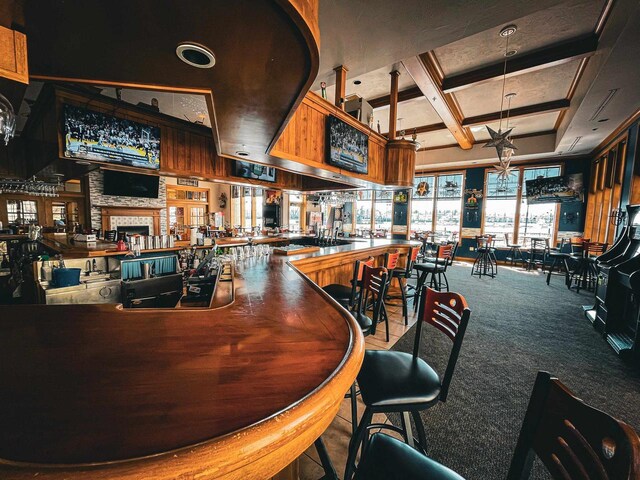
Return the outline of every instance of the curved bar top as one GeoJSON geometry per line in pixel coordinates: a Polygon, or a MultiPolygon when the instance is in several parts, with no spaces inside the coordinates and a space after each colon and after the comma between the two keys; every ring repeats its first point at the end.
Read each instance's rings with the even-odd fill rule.
{"type": "Polygon", "coordinates": [[[125,310],[115,305],[3,306],[0,324],[0,477],[6,479],[42,478],[46,479],[235,478],[269,478],[297,458],[327,428],[361,365],[365,343],[355,320],[317,286],[296,265],[361,256],[410,244],[405,241],[371,240],[326,249],[314,254],[249,259],[237,266],[234,303],[217,309],[125,310]]]}

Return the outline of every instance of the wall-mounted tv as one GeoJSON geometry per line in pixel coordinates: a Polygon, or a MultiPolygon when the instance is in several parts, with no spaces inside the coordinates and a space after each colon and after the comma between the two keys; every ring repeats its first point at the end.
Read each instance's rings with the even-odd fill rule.
{"type": "Polygon", "coordinates": [[[563,203],[568,202],[583,201],[583,178],[582,173],[553,177],[535,179],[526,181],[526,192],[528,204],[555,203],[563,203]]]}
{"type": "Polygon", "coordinates": [[[113,196],[123,196],[149,198],[158,198],[160,177],[153,175],[136,174],[127,172],[108,170],[104,170],[103,194],[113,196]]]}
{"type": "Polygon", "coordinates": [[[120,118],[68,104],[63,105],[63,117],[65,140],[64,153],[65,157],[82,159],[156,170],[160,168],[160,128],[120,118]]]}
{"type": "Polygon", "coordinates": [[[334,116],[328,115],[326,128],[327,136],[327,160],[329,164],[346,170],[358,173],[368,173],[368,135],[334,116]]]}
{"type": "Polygon", "coordinates": [[[272,167],[237,160],[233,162],[233,175],[239,177],[270,182],[276,182],[276,169],[272,167]]]}

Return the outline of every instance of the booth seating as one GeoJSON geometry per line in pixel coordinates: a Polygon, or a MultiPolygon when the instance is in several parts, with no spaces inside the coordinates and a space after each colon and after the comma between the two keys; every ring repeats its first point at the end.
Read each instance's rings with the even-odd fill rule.
{"type": "Polygon", "coordinates": [[[419,443],[424,450],[426,443],[426,436],[419,412],[446,401],[469,319],[471,313],[464,298],[456,293],[436,291],[425,287],[426,292],[421,295],[421,303],[416,330],[413,354],[394,351],[366,350],[362,366],[357,379],[363,401],[366,407],[355,434],[351,439],[344,479],[350,479],[354,471],[356,455],[371,429],[386,428],[402,434],[408,444],[414,446],[414,441],[410,419],[410,413],[415,423],[418,435],[419,443]],[[436,371],[425,361],[419,357],[422,329],[426,322],[446,335],[451,340],[452,345],[446,370],[441,380],[436,371]],[[374,413],[393,413],[401,414],[403,428],[385,424],[372,424],[374,413]]]}
{"type": "MultiPolygon", "coordinates": [[[[506,480],[521,480],[530,478],[535,457],[539,459],[553,479],[574,480],[594,479],[629,480],[640,478],[640,438],[630,426],[601,411],[586,404],[575,396],[556,378],[545,372],[539,372],[533,390],[506,480]]],[[[462,480],[461,476],[406,444],[383,433],[376,433],[368,441],[354,479],[361,480],[409,479],[414,480],[462,480]]]]}
{"type": "Polygon", "coordinates": [[[356,303],[358,293],[362,278],[364,266],[374,267],[375,258],[371,256],[364,261],[357,260],[354,265],[353,277],[351,281],[351,285],[334,284],[330,284],[324,287],[323,290],[344,307],[350,309],[354,307],[356,303]]]}
{"type": "Polygon", "coordinates": [[[494,278],[497,274],[498,269],[496,256],[495,255],[494,240],[492,236],[486,235],[488,236],[476,236],[476,247],[477,255],[471,270],[471,276],[477,275],[480,279],[483,275],[494,278]]]}

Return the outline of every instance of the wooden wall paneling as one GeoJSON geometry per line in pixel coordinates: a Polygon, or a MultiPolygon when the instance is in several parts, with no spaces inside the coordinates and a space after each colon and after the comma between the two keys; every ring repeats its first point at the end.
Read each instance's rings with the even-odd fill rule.
{"type": "Polygon", "coordinates": [[[29,84],[29,75],[27,57],[27,38],[25,34],[15,30],[0,26],[0,77],[24,84],[29,84]]]}
{"type": "Polygon", "coordinates": [[[589,192],[594,195],[597,191],[597,182],[599,174],[600,164],[600,159],[594,159],[591,163],[591,172],[589,192]]]}
{"type": "Polygon", "coordinates": [[[608,161],[608,155],[603,155],[600,160],[600,167],[598,170],[598,176],[597,189],[601,191],[605,188],[605,183],[608,161]]]}
{"type": "Polygon", "coordinates": [[[614,183],[614,178],[616,169],[617,157],[617,146],[609,151],[607,155],[607,167],[605,181],[605,188],[612,188],[614,183]]]}
{"type": "Polygon", "coordinates": [[[626,151],[627,139],[621,141],[618,145],[617,152],[617,156],[618,160],[616,163],[614,178],[615,183],[621,185],[623,181],[625,165],[626,165],[626,151]]]}

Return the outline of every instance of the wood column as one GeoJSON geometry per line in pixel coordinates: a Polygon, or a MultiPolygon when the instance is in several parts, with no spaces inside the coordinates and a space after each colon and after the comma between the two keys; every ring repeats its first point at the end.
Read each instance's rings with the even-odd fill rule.
{"type": "Polygon", "coordinates": [[[343,65],[338,66],[332,70],[336,73],[336,92],[334,96],[334,102],[336,106],[344,110],[344,98],[346,94],[347,82],[347,73],[348,69],[343,65]]]}
{"type": "Polygon", "coordinates": [[[345,106],[344,104],[344,100],[346,93],[346,79],[348,70],[343,64],[333,69],[336,73],[335,94],[334,102],[336,106],[344,110],[345,106]]]}
{"type": "Polygon", "coordinates": [[[389,125],[389,131],[388,135],[390,140],[394,140],[396,138],[397,130],[397,116],[398,94],[398,78],[401,72],[395,70],[390,72],[391,80],[390,96],[389,125]]]}

